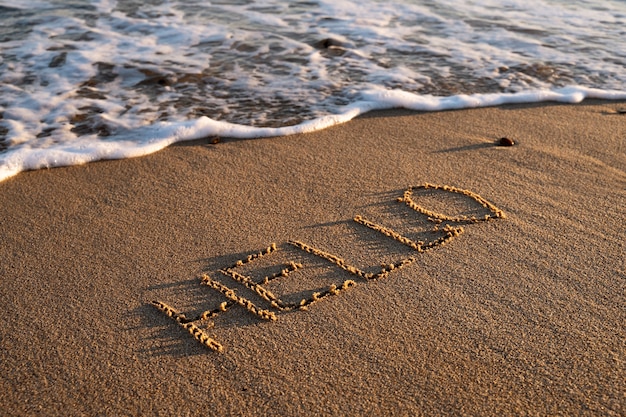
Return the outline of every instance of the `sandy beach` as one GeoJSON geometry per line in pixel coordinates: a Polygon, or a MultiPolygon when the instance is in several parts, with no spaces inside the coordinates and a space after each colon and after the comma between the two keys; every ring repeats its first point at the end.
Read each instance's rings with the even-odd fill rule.
{"type": "Polygon", "coordinates": [[[182,143],[146,157],[22,173],[0,184],[0,416],[300,416],[466,416],[547,415],[618,416],[626,415],[626,125],[626,102],[587,101],[576,105],[537,104],[432,113],[394,111],[370,113],[348,123],[311,134],[255,140],[211,139],[182,143]],[[515,140],[514,147],[495,146],[501,136],[515,140]],[[454,188],[423,188],[424,183],[454,188]]]}

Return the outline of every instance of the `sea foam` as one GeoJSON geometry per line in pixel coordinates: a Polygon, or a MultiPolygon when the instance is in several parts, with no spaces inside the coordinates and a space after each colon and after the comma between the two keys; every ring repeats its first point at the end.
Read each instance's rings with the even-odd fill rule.
{"type": "Polygon", "coordinates": [[[251,137],[279,136],[313,131],[347,121],[367,111],[397,107],[429,111],[545,101],[578,102],[584,98],[624,99],[626,80],[626,50],[621,48],[626,24],[626,3],[615,0],[598,1],[520,0],[473,2],[446,0],[418,3],[408,0],[389,3],[373,0],[265,1],[229,3],[180,0],[153,2],[102,0],[49,2],[26,0],[19,3],[0,0],[0,181],[25,170],[85,163],[100,159],[125,158],[148,154],[175,142],[208,136],[251,137]]]}
{"type": "Polygon", "coordinates": [[[21,171],[81,164],[104,159],[118,159],[134,157],[150,154],[177,142],[199,139],[208,137],[255,138],[283,136],[311,132],[346,122],[364,113],[374,110],[402,108],[418,111],[436,111],[493,106],[507,104],[532,103],[548,101],[568,103],[578,103],[587,98],[618,100],[626,100],[626,92],[600,90],[581,87],[569,87],[551,91],[540,90],[520,93],[460,95],[449,97],[421,96],[403,91],[377,90],[363,92],[363,99],[345,107],[344,111],[339,114],[325,116],[291,126],[273,128],[267,127],[256,127],[219,121],[204,116],[195,120],[175,123],[169,122],[159,122],[145,128],[126,132],[113,140],[95,141],[90,138],[78,138],[70,143],[53,145],[45,149],[33,149],[26,146],[16,148],[6,153],[0,160],[0,181],[15,175],[21,171]]]}

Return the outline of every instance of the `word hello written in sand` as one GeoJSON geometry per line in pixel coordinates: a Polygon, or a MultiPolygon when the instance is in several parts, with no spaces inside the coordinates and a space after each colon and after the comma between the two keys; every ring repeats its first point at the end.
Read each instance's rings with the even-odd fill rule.
{"type": "Polygon", "coordinates": [[[430,233],[438,233],[438,238],[427,242],[408,238],[390,227],[375,223],[359,215],[352,218],[355,223],[375,232],[382,239],[391,239],[409,249],[410,255],[392,263],[382,263],[379,270],[367,271],[350,264],[340,257],[300,241],[289,241],[286,246],[313,256],[327,264],[349,273],[355,279],[347,279],[314,291],[306,297],[295,300],[282,299],[267,287],[277,281],[284,280],[307,267],[302,263],[291,260],[282,264],[276,272],[255,280],[249,270],[255,266],[262,269],[258,263],[281,251],[274,244],[218,272],[232,284],[225,284],[205,274],[200,277],[201,284],[210,288],[222,295],[223,301],[216,308],[205,311],[194,317],[189,317],[175,308],[161,301],[153,301],[152,304],[163,313],[172,318],[198,341],[214,351],[223,352],[224,346],[205,332],[215,326],[215,319],[236,305],[244,307],[247,311],[263,320],[272,321],[278,320],[277,313],[298,310],[308,310],[312,304],[344,292],[357,284],[357,281],[365,282],[385,278],[391,273],[411,264],[417,260],[416,255],[444,245],[462,234],[464,230],[460,224],[468,224],[482,222],[497,218],[505,218],[505,214],[495,206],[473,192],[452,187],[425,184],[407,189],[397,201],[406,205],[411,211],[426,216],[428,221],[436,225],[430,229],[430,233]],[[414,191],[419,189],[424,190],[437,190],[462,196],[478,203],[488,212],[481,217],[463,215],[451,216],[430,210],[415,202],[414,191]],[[242,287],[266,304],[266,308],[239,294],[233,286],[242,287]]]}

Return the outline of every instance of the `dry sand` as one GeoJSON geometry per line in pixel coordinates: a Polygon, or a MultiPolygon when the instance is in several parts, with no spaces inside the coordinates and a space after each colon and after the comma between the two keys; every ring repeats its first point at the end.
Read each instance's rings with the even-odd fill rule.
{"type": "MultiPolygon", "coordinates": [[[[0,184],[0,415],[282,416],[315,415],[437,416],[442,415],[626,415],[626,231],[626,114],[617,114],[626,102],[588,102],[578,105],[527,105],[434,113],[378,112],[318,133],[290,137],[181,144],[147,157],[25,173],[0,184]],[[357,215],[426,244],[444,235],[428,219],[397,200],[408,187],[427,183],[455,186],[478,194],[502,210],[508,218],[465,224],[444,221],[465,231],[447,244],[420,253],[352,220],[357,215]],[[277,264],[296,260],[304,267],[264,286],[286,302],[312,297],[312,293],[352,278],[357,285],[309,306],[308,311],[280,312],[220,271],[275,242],[278,251],[234,268],[257,281],[277,264]],[[213,352],[150,303],[160,299],[191,317],[227,301],[218,291],[199,284],[202,273],[232,288],[260,308],[276,311],[277,321],[265,321],[236,305],[214,319],[215,327],[203,331],[224,346],[224,353],[213,352]],[[287,243],[297,240],[341,258],[365,272],[381,271],[380,264],[415,257],[414,262],[380,280],[366,280],[287,243]],[[501,135],[516,139],[519,145],[506,148],[492,145],[501,135]]],[[[413,199],[424,208],[451,216],[492,213],[470,198],[445,191],[415,189],[413,199]]]]}

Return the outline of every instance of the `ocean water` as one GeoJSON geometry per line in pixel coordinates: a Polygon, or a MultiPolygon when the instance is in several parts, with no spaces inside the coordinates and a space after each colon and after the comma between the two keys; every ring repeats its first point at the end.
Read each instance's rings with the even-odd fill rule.
{"type": "Polygon", "coordinates": [[[429,111],[548,100],[576,103],[586,98],[626,99],[626,0],[402,0],[393,2],[374,0],[233,0],[229,1],[177,0],[0,0],[0,182],[24,170],[79,164],[101,159],[134,157],[154,152],[175,142],[211,136],[250,137],[285,135],[319,129],[344,122],[370,110],[397,107],[429,111]]]}

